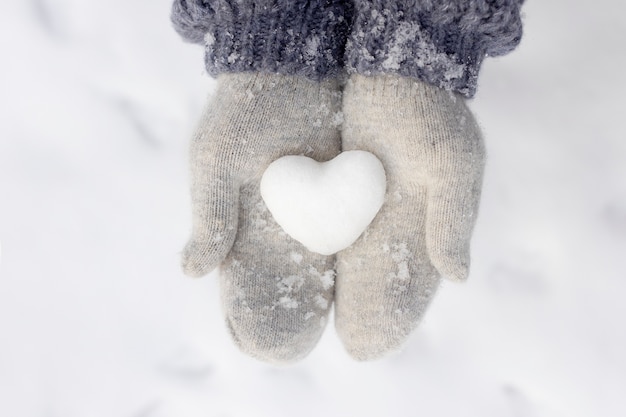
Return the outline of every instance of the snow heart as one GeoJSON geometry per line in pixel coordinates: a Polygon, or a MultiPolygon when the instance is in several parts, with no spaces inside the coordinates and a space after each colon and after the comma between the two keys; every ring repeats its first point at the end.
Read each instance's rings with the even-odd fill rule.
{"type": "Polygon", "coordinates": [[[373,154],[363,151],[348,151],[340,154],[331,161],[320,163],[310,158],[302,156],[285,156],[273,162],[264,173],[260,185],[260,191],[266,205],[276,221],[286,233],[312,251],[324,255],[331,255],[351,245],[361,234],[374,218],[383,204],[386,190],[386,175],[382,164],[373,154]]]}

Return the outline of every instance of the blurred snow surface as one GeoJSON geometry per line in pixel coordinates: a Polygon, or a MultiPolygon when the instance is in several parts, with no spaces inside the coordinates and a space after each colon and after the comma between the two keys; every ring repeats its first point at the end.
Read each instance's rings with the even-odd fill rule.
{"type": "Polygon", "coordinates": [[[622,74],[626,57],[622,52],[626,31],[623,2],[529,1],[525,8],[525,37],[520,48],[510,56],[484,63],[478,97],[471,103],[485,131],[489,157],[480,216],[473,242],[473,269],[468,283],[461,285],[445,283],[422,324],[402,352],[372,363],[356,363],[343,351],[331,324],[312,355],[292,367],[273,367],[245,357],[232,344],[221,320],[215,276],[193,281],[183,276],[177,262],[191,224],[186,161],[188,141],[213,82],[203,73],[202,49],[181,42],[169,25],[169,0],[35,0],[3,2],[0,18],[0,242],[0,417],[452,416],[459,417],[624,416],[626,384],[626,302],[626,144],[622,74]]]}

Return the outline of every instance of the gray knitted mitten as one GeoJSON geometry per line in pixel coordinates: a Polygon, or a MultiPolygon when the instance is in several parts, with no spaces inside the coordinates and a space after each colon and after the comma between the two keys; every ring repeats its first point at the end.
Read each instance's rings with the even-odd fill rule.
{"type": "Polygon", "coordinates": [[[336,328],[348,352],[359,360],[373,359],[399,347],[416,326],[437,290],[441,276],[457,281],[466,279],[469,266],[469,240],[476,217],[480,193],[485,153],[479,128],[461,96],[414,79],[392,75],[369,77],[353,75],[344,91],[343,108],[345,120],[342,133],[343,150],[359,149],[372,152],[384,163],[388,182],[385,203],[371,225],[353,246],[337,254],[336,328]]]}
{"type": "Polygon", "coordinates": [[[193,233],[183,253],[183,269],[190,276],[202,276],[221,264],[220,284],[222,302],[227,324],[234,340],[243,351],[259,359],[277,363],[293,361],[305,356],[314,346],[323,331],[333,296],[334,258],[311,253],[283,232],[266,208],[259,191],[260,179],[268,164],[285,155],[305,155],[319,161],[332,160],[340,151],[339,128],[335,120],[341,104],[341,94],[335,81],[316,82],[303,77],[256,73],[241,73],[219,75],[217,89],[202,118],[191,147],[192,198],[193,202],[193,233]]]}

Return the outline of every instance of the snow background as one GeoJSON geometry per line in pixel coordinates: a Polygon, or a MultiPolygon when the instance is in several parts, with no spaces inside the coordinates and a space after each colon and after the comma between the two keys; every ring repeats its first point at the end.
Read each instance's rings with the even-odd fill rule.
{"type": "Polygon", "coordinates": [[[177,262],[191,224],[186,160],[188,141],[213,82],[203,73],[202,48],[182,43],[168,23],[170,0],[34,0],[3,2],[0,17],[0,237],[0,417],[88,417],[427,416],[526,417],[549,416],[626,416],[626,334],[623,321],[626,316],[626,134],[624,126],[623,41],[626,37],[625,5],[620,1],[574,2],[563,0],[528,1],[525,7],[525,38],[516,53],[484,63],[479,92],[472,105],[484,129],[489,155],[481,211],[473,242],[473,269],[466,285],[444,284],[424,321],[403,352],[373,363],[354,363],[343,350],[331,325],[313,354],[295,366],[276,368],[250,359],[236,351],[222,323],[214,277],[194,281],[183,276],[177,262]]]}

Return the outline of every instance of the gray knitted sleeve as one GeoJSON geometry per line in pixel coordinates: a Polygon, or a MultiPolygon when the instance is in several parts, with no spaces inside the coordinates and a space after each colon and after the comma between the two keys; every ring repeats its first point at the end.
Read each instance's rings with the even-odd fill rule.
{"type": "Polygon", "coordinates": [[[300,75],[319,80],[337,75],[342,67],[345,44],[352,14],[352,2],[341,0],[174,0],[171,17],[176,31],[187,41],[204,44],[206,48],[206,66],[208,73],[214,76],[224,72],[245,72],[250,71],[300,75]]]}
{"type": "Polygon", "coordinates": [[[520,11],[523,0],[354,0],[355,10],[354,24],[346,46],[346,64],[348,71],[368,75],[391,73],[419,79],[446,89],[456,91],[468,97],[474,96],[480,65],[485,57],[502,55],[514,49],[521,39],[522,30],[520,11]]]}

